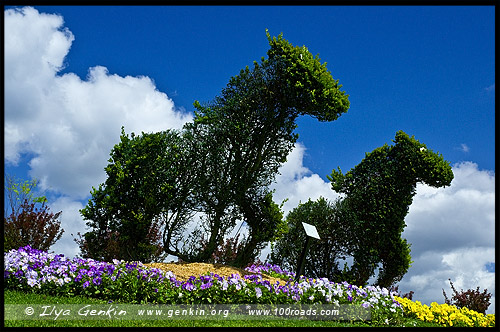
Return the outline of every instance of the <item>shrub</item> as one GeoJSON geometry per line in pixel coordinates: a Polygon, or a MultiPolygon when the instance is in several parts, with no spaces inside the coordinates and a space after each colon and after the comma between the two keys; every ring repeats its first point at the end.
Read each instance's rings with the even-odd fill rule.
{"type": "Polygon", "coordinates": [[[443,288],[443,294],[445,298],[445,303],[450,305],[454,305],[459,308],[467,308],[483,314],[484,315],[490,304],[491,293],[487,293],[487,288],[481,293],[478,286],[476,290],[468,289],[470,290],[457,292],[450,278],[449,280],[452,290],[455,293],[449,300],[443,288]]]}
{"type": "Polygon", "coordinates": [[[60,239],[64,230],[60,228],[60,221],[57,220],[63,211],[55,213],[49,212],[49,208],[43,201],[40,207],[37,207],[35,202],[31,202],[26,198],[19,209],[19,214],[12,212],[8,218],[4,218],[4,251],[28,245],[35,249],[46,251],[57,241],[60,239]]]}

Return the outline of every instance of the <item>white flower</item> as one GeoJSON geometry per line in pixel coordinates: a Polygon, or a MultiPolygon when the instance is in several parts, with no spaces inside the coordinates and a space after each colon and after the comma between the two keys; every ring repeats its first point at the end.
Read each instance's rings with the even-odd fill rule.
{"type": "Polygon", "coordinates": [[[32,278],[28,279],[28,282],[27,282],[29,286],[34,287],[36,284],[37,286],[37,281],[34,279],[30,279],[32,278]]]}
{"type": "Polygon", "coordinates": [[[222,288],[224,291],[227,290],[228,286],[228,283],[226,279],[225,278],[222,282],[222,288]]]}
{"type": "Polygon", "coordinates": [[[29,278],[35,279],[39,276],[38,275],[37,271],[31,270],[30,270],[26,272],[26,277],[29,278]]]}

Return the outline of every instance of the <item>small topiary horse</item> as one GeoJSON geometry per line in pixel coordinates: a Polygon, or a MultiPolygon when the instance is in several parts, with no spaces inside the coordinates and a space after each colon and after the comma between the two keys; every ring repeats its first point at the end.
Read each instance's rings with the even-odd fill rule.
{"type": "Polygon", "coordinates": [[[331,182],[332,189],[345,195],[342,202],[351,213],[351,217],[349,234],[351,251],[354,261],[350,271],[353,281],[359,285],[365,285],[381,262],[382,264],[376,284],[387,287],[399,281],[407,271],[411,264],[410,247],[406,240],[401,238],[401,233],[406,225],[404,221],[416,191],[416,184],[421,182],[434,187],[449,186],[453,178],[453,173],[449,163],[443,159],[442,155],[433,152],[413,137],[409,137],[404,131],[397,131],[394,146],[385,145],[367,153],[363,161],[344,175],[340,169],[334,170],[328,178],[331,182]]]}

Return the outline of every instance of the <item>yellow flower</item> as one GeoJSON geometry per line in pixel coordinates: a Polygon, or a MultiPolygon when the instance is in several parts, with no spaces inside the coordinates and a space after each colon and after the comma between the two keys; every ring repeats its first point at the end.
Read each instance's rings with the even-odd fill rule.
{"type": "Polygon", "coordinates": [[[395,300],[401,304],[404,310],[404,314],[409,317],[416,317],[424,321],[434,322],[446,326],[491,327],[495,327],[495,315],[491,314],[485,315],[469,309],[467,308],[459,308],[446,304],[439,305],[437,302],[432,302],[430,307],[426,305],[424,305],[419,301],[414,302],[406,298],[395,296],[395,300]]]}

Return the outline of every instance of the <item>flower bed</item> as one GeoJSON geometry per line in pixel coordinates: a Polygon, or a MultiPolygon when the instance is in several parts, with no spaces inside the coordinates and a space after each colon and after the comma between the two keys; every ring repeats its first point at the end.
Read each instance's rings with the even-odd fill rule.
{"type": "Polygon", "coordinates": [[[396,300],[402,304],[405,309],[405,315],[409,317],[414,317],[424,321],[434,322],[444,326],[467,327],[495,327],[495,315],[491,314],[485,315],[466,308],[458,308],[455,306],[444,304],[439,305],[435,302],[432,302],[430,307],[427,305],[422,305],[420,301],[416,301],[414,302],[406,298],[396,297],[396,300]]]}
{"type": "Polygon", "coordinates": [[[278,266],[267,264],[250,266],[247,271],[257,273],[241,276],[235,273],[225,278],[214,273],[190,277],[184,281],[177,280],[172,272],[149,267],[139,262],[128,262],[115,260],[106,262],[77,258],[69,259],[61,255],[50,254],[27,246],[4,253],[4,288],[9,289],[63,296],[80,295],[104,299],[110,302],[129,303],[192,304],[214,303],[277,304],[293,303],[354,304],[371,309],[371,320],[383,324],[395,324],[403,315],[403,307],[412,312],[412,308],[405,299],[397,298],[395,293],[390,293],[387,289],[373,286],[359,287],[346,282],[336,283],[323,278],[316,279],[301,277],[297,283],[293,281],[294,274],[283,270],[278,266]],[[262,278],[262,272],[284,279],[280,282],[273,283],[262,278]]]}

